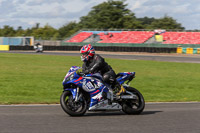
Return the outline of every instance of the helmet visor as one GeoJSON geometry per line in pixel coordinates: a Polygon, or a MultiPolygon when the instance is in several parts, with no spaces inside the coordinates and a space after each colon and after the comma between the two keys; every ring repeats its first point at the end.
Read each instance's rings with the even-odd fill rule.
{"type": "Polygon", "coordinates": [[[85,53],[81,53],[81,56],[85,57],[90,53],[88,52],[83,52],[85,53]]]}
{"type": "Polygon", "coordinates": [[[85,61],[89,53],[87,52],[83,53],[81,53],[81,60],[84,61],[85,61]]]}

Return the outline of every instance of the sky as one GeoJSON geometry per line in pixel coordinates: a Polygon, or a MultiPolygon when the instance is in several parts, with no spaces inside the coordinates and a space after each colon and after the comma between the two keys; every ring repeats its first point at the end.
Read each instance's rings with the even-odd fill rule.
{"type": "MultiPolygon", "coordinates": [[[[24,29],[30,28],[36,25],[36,23],[40,23],[40,26],[43,26],[47,24],[57,29],[70,22],[74,21],[78,22],[80,17],[85,16],[90,12],[93,7],[107,0],[0,0],[0,28],[3,28],[4,25],[8,25],[15,28],[15,29],[20,26],[24,29]]],[[[149,17],[160,18],[166,15],[174,18],[177,22],[182,24],[182,26],[186,28],[184,29],[189,30],[200,29],[200,0],[126,0],[125,4],[128,4],[127,8],[133,12],[137,18],[141,18],[146,16],[149,17]]]]}

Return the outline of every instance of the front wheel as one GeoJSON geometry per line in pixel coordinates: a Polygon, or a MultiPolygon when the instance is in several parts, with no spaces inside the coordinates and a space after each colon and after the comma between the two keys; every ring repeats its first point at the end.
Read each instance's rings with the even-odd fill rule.
{"type": "Polygon", "coordinates": [[[73,100],[73,96],[71,92],[69,91],[64,91],[61,96],[60,99],[60,103],[62,108],[65,112],[71,116],[80,116],[84,115],[85,111],[86,113],[87,107],[87,102],[83,94],[81,92],[80,95],[81,96],[77,102],[76,103],[74,98],[73,100]]]}
{"type": "Polygon", "coordinates": [[[133,99],[123,101],[122,106],[123,113],[124,112],[128,114],[134,114],[132,115],[137,114],[139,114],[143,111],[145,106],[145,102],[143,97],[141,93],[136,89],[131,87],[127,87],[129,88],[126,88],[126,90],[132,93],[137,96],[137,99],[131,100],[133,99]]]}

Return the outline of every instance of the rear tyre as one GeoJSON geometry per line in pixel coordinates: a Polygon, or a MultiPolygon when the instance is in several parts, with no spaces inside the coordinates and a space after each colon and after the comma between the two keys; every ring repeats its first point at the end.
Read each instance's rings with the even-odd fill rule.
{"type": "Polygon", "coordinates": [[[84,115],[87,109],[87,102],[83,94],[80,91],[80,96],[81,96],[79,100],[76,103],[74,98],[73,100],[73,96],[71,92],[69,91],[64,91],[61,96],[60,99],[60,103],[62,108],[65,112],[71,116],[80,116],[84,115]]]}
{"type": "Polygon", "coordinates": [[[133,99],[123,101],[122,106],[122,111],[128,114],[136,115],[141,113],[144,109],[145,105],[145,103],[144,99],[142,95],[137,89],[130,87],[126,88],[126,90],[130,92],[131,92],[137,96],[137,99],[135,100],[131,100],[133,99]]]}

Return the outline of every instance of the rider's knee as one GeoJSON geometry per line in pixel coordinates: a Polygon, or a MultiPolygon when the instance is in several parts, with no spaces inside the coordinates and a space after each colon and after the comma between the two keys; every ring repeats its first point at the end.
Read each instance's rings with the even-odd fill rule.
{"type": "Polygon", "coordinates": [[[104,82],[111,84],[115,83],[115,78],[108,74],[104,74],[103,77],[104,82]]]}
{"type": "Polygon", "coordinates": [[[109,83],[110,75],[106,74],[104,74],[103,77],[104,82],[105,82],[109,83]]]}

